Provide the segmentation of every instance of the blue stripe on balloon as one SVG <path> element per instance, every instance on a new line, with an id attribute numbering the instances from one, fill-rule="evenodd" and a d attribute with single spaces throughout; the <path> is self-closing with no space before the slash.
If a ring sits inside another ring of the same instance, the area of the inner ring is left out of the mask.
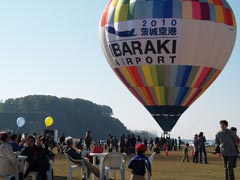
<path id="1" fill-rule="evenodd" d="M 161 1 L 154 1 L 153 4 L 153 18 L 163 18 L 163 11 L 160 10 L 163 9 L 163 2 Z"/>
<path id="2" fill-rule="evenodd" d="M 224 0 L 222 2 L 225 8 L 227 8 L 231 9 L 231 8 L 228 2 Z"/>
<path id="3" fill-rule="evenodd" d="M 180 1 L 175 1 L 177 0 L 173 1 L 173 18 L 182 18 L 182 2 Z"/>
<path id="4" fill-rule="evenodd" d="M 210 16 L 211 21 L 216 21 L 216 19 L 215 8 L 213 4 L 209 4 Z"/>
<path id="5" fill-rule="evenodd" d="M 136 1 L 135 4 L 134 20 L 135 19 L 145 19 L 152 18 L 152 11 L 146 11 L 146 9 L 149 9 L 149 5 L 153 3 L 149 2 L 147 2 L 147 3 L 143 1 Z"/>
<path id="6" fill-rule="evenodd" d="M 186 84 L 188 80 L 188 78 L 191 72 L 192 68 L 192 66 L 186 66 L 184 75 L 182 80 L 181 87 L 187 86 L 186 85 Z"/>
<path id="7" fill-rule="evenodd" d="M 179 92 L 178 97 L 176 101 L 176 104 L 174 105 L 181 105 L 188 92 L 190 88 L 186 87 L 182 87 Z"/>
<path id="8" fill-rule="evenodd" d="M 168 1 L 164 1 L 164 10 L 163 8 L 164 14 L 164 18 L 172 18 L 173 16 L 173 0 L 166 0 Z"/>
<path id="9" fill-rule="evenodd" d="M 170 75 L 170 87 L 175 86 L 177 77 L 178 67 L 179 66 L 174 65 L 176 66 L 173 65 L 172 67 L 171 65 L 170 72 L 171 70 Z"/>
<path id="10" fill-rule="evenodd" d="M 177 77 L 175 78 L 177 78 L 176 81 L 177 79 L 175 86 L 181 87 L 182 81 L 184 77 L 185 71 L 185 67 L 187 66 L 182 66 L 178 67 Z"/>

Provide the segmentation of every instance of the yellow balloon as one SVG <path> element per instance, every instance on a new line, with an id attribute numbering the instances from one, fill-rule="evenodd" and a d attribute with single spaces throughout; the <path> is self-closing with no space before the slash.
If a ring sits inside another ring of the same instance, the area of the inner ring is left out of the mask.
<path id="1" fill-rule="evenodd" d="M 48 127 L 52 125 L 54 121 L 52 117 L 48 116 L 50 117 L 46 117 L 45 122 L 46 127 Z"/>

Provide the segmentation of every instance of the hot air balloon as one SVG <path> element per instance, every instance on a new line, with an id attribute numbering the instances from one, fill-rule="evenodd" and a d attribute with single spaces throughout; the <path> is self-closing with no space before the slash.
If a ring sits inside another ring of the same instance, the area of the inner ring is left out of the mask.
<path id="1" fill-rule="evenodd" d="M 199 97 L 200 97 L 219 75 L 225 66 L 231 54 L 236 38 L 236 22 L 233 11 L 226 0 L 110 0 L 102 16 L 100 24 L 100 39 L 102 48 L 108 62 L 113 70 L 119 78 L 131 92 L 145 107 L 152 115 L 164 132 L 170 132 L 186 109 Z"/>

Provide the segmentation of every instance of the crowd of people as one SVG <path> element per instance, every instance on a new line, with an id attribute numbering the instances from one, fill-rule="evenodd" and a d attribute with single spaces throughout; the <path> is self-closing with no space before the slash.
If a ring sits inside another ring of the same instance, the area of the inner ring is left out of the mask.
<path id="1" fill-rule="evenodd" d="M 50 160 L 54 160 L 54 155 L 52 151 L 51 152 L 52 145 L 50 140 L 49 139 L 49 135 L 44 136 L 40 135 L 41 136 L 37 136 L 35 135 L 37 134 L 25 136 L 27 135 L 21 135 L 13 134 L 6 132 L 0 132 L 0 154 L 1 156 L 5 156 L 9 158 L 9 167 L 5 167 L 9 172 L 7 173 L 11 174 L 15 174 L 16 170 L 17 169 L 19 173 L 19 178 L 20 180 L 25 179 L 27 178 L 30 172 L 37 172 L 37 179 L 40 180 L 45 180 L 47 179 L 46 172 L 49 171 L 50 165 Z M 18 159 L 18 155 L 23 155 L 27 157 L 26 162 L 27 160 L 27 167 L 25 172 L 24 173 L 22 167 Z"/>
<path id="2" fill-rule="evenodd" d="M 66 153 L 71 159 L 75 163 L 81 166 L 83 162 L 87 169 L 88 175 L 89 177 L 91 173 L 98 177 L 100 176 L 100 170 L 92 164 L 93 161 L 89 154 L 84 152 L 90 152 L 90 151 L 99 153 L 104 151 L 113 152 L 120 152 L 129 155 L 135 155 L 130 161 L 128 166 L 132 171 L 131 180 L 141 180 L 144 176 L 147 170 L 150 175 L 151 173 L 151 165 L 145 155 L 146 150 L 158 153 L 162 150 L 166 151 L 170 150 L 175 151 L 182 151 L 183 155 L 182 162 L 190 162 L 190 155 L 189 157 L 190 148 L 189 143 L 184 143 L 179 136 L 178 139 L 172 139 L 168 136 L 152 138 L 148 139 L 142 138 L 138 135 L 131 134 L 123 135 L 118 139 L 117 136 L 109 135 L 106 141 L 94 141 L 91 134 L 91 131 L 87 131 L 85 137 L 77 140 L 71 137 L 67 137 L 63 134 L 59 139 L 57 146 L 60 154 Z M 42 180 L 47 179 L 46 174 L 50 167 L 49 161 L 54 160 L 53 147 L 55 147 L 55 143 L 52 136 L 48 134 L 36 136 L 38 134 L 29 135 L 23 134 L 19 135 L 12 133 L 4 132 L 0 132 L 0 156 L 7 156 L 10 161 L 10 166 L 8 167 L 9 173 L 14 173 L 16 168 L 18 169 L 20 180 L 27 178 L 30 172 L 37 172 L 37 179 Z M 224 163 L 226 180 L 234 180 L 234 168 L 236 168 L 237 156 L 239 155 L 238 144 L 240 144 L 240 140 L 237 135 L 237 129 L 234 127 L 228 129 L 228 122 L 224 120 L 220 122 L 221 131 L 218 132 L 216 136 L 216 145 L 215 153 L 218 153 L 222 155 Z M 208 160 L 206 148 L 206 139 L 203 132 L 194 135 L 192 156 L 192 161 L 195 163 L 201 163 L 208 164 Z M 20 155 L 27 156 L 27 166 L 26 171 L 23 172 L 22 168 L 17 158 Z"/>

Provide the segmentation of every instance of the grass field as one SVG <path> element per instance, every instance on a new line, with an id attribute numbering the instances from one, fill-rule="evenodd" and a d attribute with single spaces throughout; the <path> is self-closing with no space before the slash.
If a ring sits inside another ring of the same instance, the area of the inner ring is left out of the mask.
<path id="1" fill-rule="evenodd" d="M 208 152 L 209 164 L 196 164 L 191 162 L 189 163 L 186 162 L 184 163 L 181 162 L 182 152 L 169 152 L 169 157 L 164 157 L 163 153 L 156 157 L 153 161 L 152 166 L 153 172 L 152 180 L 219 180 L 224 179 L 223 172 L 223 163 L 221 159 L 216 155 L 209 153 Z M 66 161 L 64 155 L 56 155 L 56 162 L 54 168 L 54 180 L 65 180 L 67 176 L 68 171 Z M 79 170 L 75 171 L 73 176 L 75 180 L 80 180 L 81 174 Z M 235 172 L 236 176 L 236 180 L 240 179 L 240 173 L 239 169 L 240 167 L 239 164 Z M 130 178 L 130 171 L 126 166 L 126 180 Z M 128 163 L 131 156 L 126 157 L 126 162 Z M 119 179 L 119 173 L 117 173 L 117 179 Z M 151 155 L 148 152 L 147 155 Z"/>

